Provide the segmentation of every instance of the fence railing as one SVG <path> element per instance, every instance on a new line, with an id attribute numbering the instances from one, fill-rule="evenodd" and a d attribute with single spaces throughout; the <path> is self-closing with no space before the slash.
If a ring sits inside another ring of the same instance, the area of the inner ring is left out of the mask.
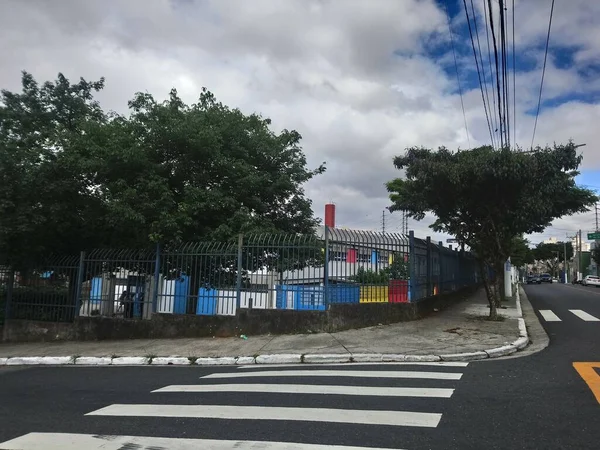
<path id="1" fill-rule="evenodd" d="M 446 248 L 442 244 L 415 238 L 413 231 L 408 235 L 321 227 L 315 235 L 269 234 L 240 236 L 237 242 L 200 242 L 142 250 L 126 249 L 109 249 L 95 250 L 72 256 L 51 257 L 25 270 L 4 266 L 0 267 L 0 305 L 6 318 L 68 322 L 79 316 L 123 317 L 130 319 L 150 319 L 153 314 L 235 315 L 239 308 L 309 310 L 324 310 L 334 303 L 392 303 L 415 302 L 430 296 L 454 291 L 479 282 L 475 262 L 471 254 Z"/>

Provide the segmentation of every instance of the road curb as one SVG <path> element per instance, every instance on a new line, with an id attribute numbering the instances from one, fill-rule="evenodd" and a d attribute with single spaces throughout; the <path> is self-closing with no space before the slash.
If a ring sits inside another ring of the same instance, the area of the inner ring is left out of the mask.
<path id="1" fill-rule="evenodd" d="M 305 354 L 302 360 L 304 362 L 302 363 L 315 364 L 340 363 L 348 363 L 352 362 L 352 358 L 350 354 Z"/>
<path id="2" fill-rule="evenodd" d="M 274 354 L 272 355 L 260 355 L 255 358 L 254 363 L 259 364 L 298 364 L 302 362 L 302 354 Z"/>
<path id="3" fill-rule="evenodd" d="M 510 355 L 529 346 L 530 340 L 522 312 L 520 296 L 520 285 L 516 293 L 516 308 L 519 316 L 517 320 L 519 333 L 517 339 L 509 344 L 490 349 L 472 352 L 435 355 L 415 355 L 371 353 L 321 354 L 273 354 L 233 357 L 183 357 L 179 356 L 155 357 L 89 357 L 76 355 L 72 356 L 16 357 L 0 357 L 0 366 L 39 365 L 119 366 L 224 366 L 262 364 L 301 364 L 362 363 L 413 362 L 473 361 L 496 358 Z"/>
<path id="4" fill-rule="evenodd" d="M 464 353 L 452 354 L 440 355 L 442 361 L 472 361 L 484 359 L 489 358 L 488 352 L 484 351 L 477 351 L 479 352 Z"/>
<path id="5" fill-rule="evenodd" d="M 156 357 L 151 359 L 150 365 L 190 365 L 192 362 L 190 358 L 174 356 L 169 357 Z"/>

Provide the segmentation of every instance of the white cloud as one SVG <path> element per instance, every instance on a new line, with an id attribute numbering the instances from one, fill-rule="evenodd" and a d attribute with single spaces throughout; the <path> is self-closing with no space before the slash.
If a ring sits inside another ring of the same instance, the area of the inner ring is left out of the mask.
<path id="1" fill-rule="evenodd" d="M 92 0 L 28 1 L 6 0 L 0 4 L 0 37 L 4 44 L 0 49 L 0 88 L 19 89 L 20 70 L 30 70 L 38 80 L 54 79 L 59 70 L 72 79 L 107 77 L 107 87 L 99 97 L 105 108 L 123 111 L 135 91 L 148 91 L 161 98 L 175 86 L 187 102 L 194 102 L 202 86 L 208 87 L 224 103 L 273 118 L 274 129 L 296 129 L 304 136 L 303 145 L 311 166 L 327 160 L 328 172 L 305 186 L 319 217 L 327 200 L 336 202 L 339 224 L 380 230 L 382 210 L 389 204 L 384 183 L 400 173 L 392 167 L 392 157 L 412 145 L 462 147 L 490 142 L 479 89 L 465 91 L 464 100 L 470 135 L 467 139 L 454 73 L 447 74 L 441 67 L 451 61 L 450 53 L 433 57 L 424 50 L 428 45 L 448 41 L 445 13 L 433 0 L 285 0 L 169 0 Z M 600 58 L 600 33 L 594 24 L 600 16 L 600 2 L 577 1 L 556 3 L 552 42 L 575 48 L 573 67 L 559 68 L 551 57 L 545 82 L 544 99 L 592 92 L 600 87 L 598 81 L 587 79 L 578 69 Z M 535 106 L 550 2 L 542 0 L 517 1 L 517 41 L 519 54 L 531 55 L 538 67 L 517 77 L 517 142 L 529 147 L 534 119 L 524 113 Z M 570 138 L 587 143 L 583 168 L 600 168 L 600 159 L 592 145 L 598 137 L 599 105 L 575 101 L 541 111 L 536 143 L 563 142 Z M 418 235 L 444 239 L 427 230 L 427 220 L 420 224 L 410 223 Z M 471 58 L 459 55 L 460 72 L 474 65 Z M 557 228 L 576 226 L 571 217 L 555 223 Z M 452 22 L 455 29 L 466 27 L 461 15 Z M 390 217 L 390 227 L 398 227 L 397 213 Z"/>

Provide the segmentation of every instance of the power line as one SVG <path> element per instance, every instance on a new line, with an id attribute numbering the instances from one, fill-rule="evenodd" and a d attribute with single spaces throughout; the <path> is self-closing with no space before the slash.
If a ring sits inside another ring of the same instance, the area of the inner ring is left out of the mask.
<path id="1" fill-rule="evenodd" d="M 500 122 L 500 132 L 501 148 L 504 144 L 502 129 L 502 113 L 501 100 L 500 79 L 500 75 L 498 57 L 498 53 L 497 44 L 494 27 L 493 14 L 492 5 L 491 0 L 487 0 L 490 24 L 490 28 L 492 33 L 492 39 L 493 43 L 495 60 L 496 78 L 497 95 L 498 103 L 498 110 Z"/>
<path id="2" fill-rule="evenodd" d="M 481 94 L 488 127 L 492 146 L 494 146 L 494 142 L 491 124 L 490 121 L 484 93 L 483 88 L 483 84 L 481 78 L 481 73 L 478 60 L 474 42 L 472 28 L 468 10 L 466 0 L 463 0 L 464 7 L 467 18 L 468 25 L 472 47 L 476 65 L 478 75 Z"/>
<path id="3" fill-rule="evenodd" d="M 513 145 L 516 149 L 517 144 L 516 133 L 516 114 L 517 116 L 516 107 L 516 55 L 515 32 L 515 0 L 512 0 L 512 49 L 513 71 L 513 134 L 514 136 L 513 141 Z"/>
<path id="4" fill-rule="evenodd" d="M 486 74 L 485 70 L 484 61 L 482 55 L 481 47 L 478 28 L 473 0 L 471 0 L 471 9 L 472 9 L 475 32 L 477 39 L 478 50 L 479 54 L 479 58 L 481 62 L 481 67 L 483 74 L 483 78 L 486 96 L 488 108 L 491 113 L 491 109 L 489 97 L 489 92 L 487 84 Z M 492 139 L 492 145 L 494 148 L 494 142 Z"/>
<path id="5" fill-rule="evenodd" d="M 503 84 L 505 99 L 504 97 L 505 111 L 505 141 L 507 145 L 510 149 L 510 113 L 509 104 L 510 98 L 508 78 L 508 64 L 507 43 L 508 39 L 506 31 L 508 19 L 508 13 L 503 0 L 499 0 L 501 19 L 501 34 L 503 35 L 502 40 L 503 64 Z"/>
<path id="6" fill-rule="evenodd" d="M 550 34 L 554 8 L 555 0 L 552 0 L 548 29 L 547 34 L 545 50 L 540 87 L 537 109 L 534 126 L 531 144 L 532 149 L 534 141 L 537 127 L 538 120 L 541 104 L 542 92 L 548 53 Z"/>
<path id="7" fill-rule="evenodd" d="M 488 14 L 486 6 L 486 0 L 482 0 L 483 2 L 484 17 L 485 21 L 486 36 L 488 51 L 488 60 L 489 66 L 492 95 L 493 105 L 493 111 L 497 110 L 496 109 L 496 95 L 495 91 L 493 87 L 494 82 L 494 78 L 492 66 L 492 58 L 490 42 L 490 38 L 488 24 Z M 498 120 L 496 114 L 493 114 L 494 128 L 495 129 L 494 133 L 498 133 L 499 127 Z"/>
<path id="8" fill-rule="evenodd" d="M 444 2 L 444 8 L 446 13 L 449 31 L 452 50 L 454 61 L 457 80 L 460 95 L 461 105 L 465 126 L 466 133 L 468 142 L 469 148 L 471 148 L 470 140 L 467 121 L 465 111 L 463 97 L 462 89 L 460 81 L 456 54 L 453 35 L 450 18 L 446 4 Z"/>

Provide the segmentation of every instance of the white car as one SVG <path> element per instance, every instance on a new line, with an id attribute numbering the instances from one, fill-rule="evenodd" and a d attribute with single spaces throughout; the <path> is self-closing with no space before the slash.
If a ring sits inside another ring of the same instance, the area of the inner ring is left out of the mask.
<path id="1" fill-rule="evenodd" d="M 592 275 L 587 275 L 582 281 L 582 285 L 587 286 L 593 286 L 600 287 L 600 277 Z"/>

